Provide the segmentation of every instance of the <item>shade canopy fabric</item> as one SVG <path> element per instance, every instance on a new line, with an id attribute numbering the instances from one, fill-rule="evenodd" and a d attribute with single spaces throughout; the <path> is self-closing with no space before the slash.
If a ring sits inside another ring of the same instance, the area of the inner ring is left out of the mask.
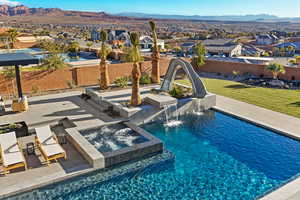
<path id="1" fill-rule="evenodd" d="M 19 65 L 23 66 L 26 65 L 37 64 L 39 63 L 39 59 L 35 57 L 30 54 L 26 53 L 6 53 L 4 54 L 0 54 L 0 66 L 14 66 Z"/>

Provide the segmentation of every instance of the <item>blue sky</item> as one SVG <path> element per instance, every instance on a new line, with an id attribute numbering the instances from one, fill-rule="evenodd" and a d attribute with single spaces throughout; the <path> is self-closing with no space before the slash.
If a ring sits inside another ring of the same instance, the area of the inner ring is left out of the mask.
<path id="1" fill-rule="evenodd" d="M 300 17 L 299 6 L 300 8 L 300 0 L 226 0 L 0 0 L 0 3 L 14 5 L 18 3 L 26 5 L 30 7 L 52 7 L 73 10 L 100 11 L 105 11 L 110 13 L 131 12 L 139 12 L 159 14 L 170 14 L 193 15 L 234 15 L 257 14 L 272 14 L 283 17 Z"/>

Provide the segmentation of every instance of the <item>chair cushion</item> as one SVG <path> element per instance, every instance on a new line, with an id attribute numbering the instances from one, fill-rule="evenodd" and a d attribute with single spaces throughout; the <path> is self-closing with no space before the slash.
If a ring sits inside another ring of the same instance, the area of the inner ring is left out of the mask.
<path id="1" fill-rule="evenodd" d="M 55 143 L 56 144 L 51 144 L 45 145 L 47 144 L 41 144 L 41 147 L 44 152 L 48 157 L 63 153 L 65 153 L 65 152 L 59 144 Z"/>

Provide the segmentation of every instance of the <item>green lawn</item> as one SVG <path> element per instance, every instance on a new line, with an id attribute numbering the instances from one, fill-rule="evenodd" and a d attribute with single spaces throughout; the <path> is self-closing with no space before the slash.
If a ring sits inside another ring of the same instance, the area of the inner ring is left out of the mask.
<path id="1" fill-rule="evenodd" d="M 300 118 L 300 90 L 291 90 L 273 89 L 256 87 L 250 86 L 236 82 L 224 80 L 214 79 L 203 79 L 204 82 L 209 92 L 210 92 L 227 97 L 259 106 L 275 111 L 290 115 L 296 117 Z M 177 82 L 183 84 L 190 85 L 190 82 L 187 80 L 178 80 Z"/>

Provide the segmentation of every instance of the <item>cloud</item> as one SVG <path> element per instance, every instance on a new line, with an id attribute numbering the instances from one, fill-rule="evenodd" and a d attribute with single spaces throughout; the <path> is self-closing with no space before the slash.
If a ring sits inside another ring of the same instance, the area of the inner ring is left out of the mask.
<path id="1" fill-rule="evenodd" d="M 4 5 L 15 6 L 22 4 L 19 2 L 8 0 L 0 0 L 0 5 Z"/>

